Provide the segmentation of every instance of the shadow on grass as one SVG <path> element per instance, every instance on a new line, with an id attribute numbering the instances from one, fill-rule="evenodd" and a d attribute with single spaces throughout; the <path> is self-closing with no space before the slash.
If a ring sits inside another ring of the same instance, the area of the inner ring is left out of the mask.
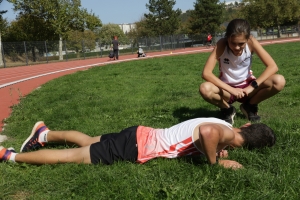
<path id="1" fill-rule="evenodd" d="M 187 156 L 175 158 L 177 159 L 184 162 L 195 165 L 202 165 L 207 164 L 207 160 L 205 156 L 203 155 L 200 155 L 196 156 Z"/>
<path id="2" fill-rule="evenodd" d="M 178 118 L 180 122 L 182 122 L 191 119 L 195 118 L 208 117 L 213 117 L 220 118 L 221 116 L 219 111 L 217 110 L 212 110 L 204 108 L 191 109 L 191 108 L 186 107 L 182 107 L 178 109 L 177 109 L 173 112 L 173 116 L 176 118 Z"/>

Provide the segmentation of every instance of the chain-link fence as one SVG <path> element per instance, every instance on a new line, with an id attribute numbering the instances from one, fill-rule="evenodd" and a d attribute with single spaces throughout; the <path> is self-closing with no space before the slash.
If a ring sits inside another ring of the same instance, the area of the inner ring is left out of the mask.
<path id="1" fill-rule="evenodd" d="M 7 67 L 38 64 L 45 63 L 81 59 L 94 58 L 107 57 L 110 50 L 110 44 L 103 44 L 100 40 L 96 41 L 83 40 L 81 41 L 41 41 L 7 42 L 3 42 L 0 46 L 0 67 Z M 142 47 L 146 53 L 149 52 L 179 49 L 190 47 L 204 46 L 206 39 L 206 34 L 192 35 L 183 35 L 162 36 L 147 38 L 140 38 L 133 40 L 128 44 L 120 44 L 119 49 L 120 55 L 131 54 L 136 54 L 138 47 Z M 278 30 L 274 28 L 268 29 L 259 29 L 250 33 L 259 40 L 263 40 L 278 39 Z M 299 26 L 291 26 L 287 27 L 281 27 L 280 32 L 280 38 L 300 37 Z M 224 33 L 219 33 L 214 35 L 214 40 L 216 41 L 225 36 Z"/>

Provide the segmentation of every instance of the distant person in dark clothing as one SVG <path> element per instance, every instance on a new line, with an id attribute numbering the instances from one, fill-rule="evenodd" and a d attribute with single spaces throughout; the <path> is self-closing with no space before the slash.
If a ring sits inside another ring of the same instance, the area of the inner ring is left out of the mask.
<path id="1" fill-rule="evenodd" d="M 117 36 L 114 36 L 114 39 L 112 41 L 112 47 L 114 54 L 114 60 L 117 59 L 118 61 L 119 55 L 119 44 Z"/>

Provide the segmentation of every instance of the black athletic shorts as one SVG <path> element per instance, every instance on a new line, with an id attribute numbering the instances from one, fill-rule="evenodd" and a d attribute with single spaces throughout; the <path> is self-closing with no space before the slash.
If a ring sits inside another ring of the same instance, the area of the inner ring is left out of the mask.
<path id="1" fill-rule="evenodd" d="M 138 154 L 137 141 L 136 136 L 137 126 L 133 126 L 125 129 L 118 133 L 112 133 L 106 134 L 101 136 L 100 142 L 95 143 L 90 146 L 90 152 L 91 162 L 94 164 L 102 163 L 107 165 L 111 164 L 115 161 L 127 161 L 136 162 Z"/>

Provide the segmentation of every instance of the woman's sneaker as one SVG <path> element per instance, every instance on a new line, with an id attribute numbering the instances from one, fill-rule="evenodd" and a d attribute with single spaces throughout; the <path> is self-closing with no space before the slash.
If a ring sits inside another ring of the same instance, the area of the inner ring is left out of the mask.
<path id="1" fill-rule="evenodd" d="M 255 104 L 244 103 L 240 105 L 240 109 L 242 112 L 246 117 L 249 121 L 254 122 L 259 122 L 260 120 L 260 116 L 256 113 L 258 113 L 258 106 L 259 105 Z"/>
<path id="2" fill-rule="evenodd" d="M 235 107 L 230 104 L 230 107 L 228 108 L 222 108 L 221 110 L 222 120 L 223 120 L 233 125 L 234 123 L 234 117 L 236 113 L 236 111 Z"/>
<path id="3" fill-rule="evenodd" d="M 20 152 L 26 152 L 39 149 L 40 148 L 43 146 L 44 146 L 45 143 L 39 141 L 39 135 L 44 131 L 49 130 L 46 125 L 45 125 L 43 121 L 39 121 L 41 122 L 37 122 L 33 128 L 31 133 L 29 137 L 25 140 L 21 147 Z"/>

